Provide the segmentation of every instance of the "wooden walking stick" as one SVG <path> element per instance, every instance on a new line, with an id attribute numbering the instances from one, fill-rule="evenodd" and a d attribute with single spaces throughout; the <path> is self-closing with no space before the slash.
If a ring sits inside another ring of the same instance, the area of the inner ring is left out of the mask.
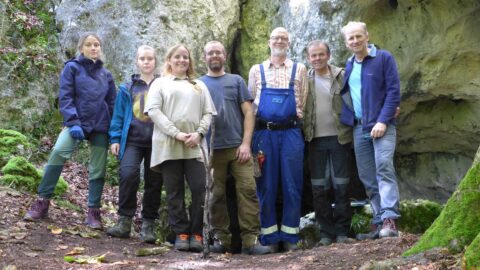
<path id="1" fill-rule="evenodd" d="M 206 173 L 206 187 L 204 207 L 203 218 L 203 251 L 202 258 L 206 259 L 210 253 L 209 246 L 209 232 L 210 228 L 209 223 L 210 214 L 209 209 L 209 201 L 210 195 L 213 185 L 212 156 L 213 158 L 213 143 L 215 131 L 214 118 L 212 117 L 211 127 L 211 131 L 209 149 L 208 160 L 207 158 L 207 154 L 202 146 L 200 146 L 204 160 L 204 164 Z"/>

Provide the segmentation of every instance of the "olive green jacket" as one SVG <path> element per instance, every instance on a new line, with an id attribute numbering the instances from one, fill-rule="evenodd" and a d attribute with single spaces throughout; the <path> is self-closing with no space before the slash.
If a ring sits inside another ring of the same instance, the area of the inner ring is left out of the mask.
<path id="1" fill-rule="evenodd" d="M 343 69 L 332 65 L 328 65 L 330 72 L 330 77 L 332 82 L 330 91 L 332 94 L 332 113 L 335 120 L 338 133 L 338 140 L 340 144 L 346 144 L 352 142 L 353 138 L 353 132 L 352 127 L 344 125 L 339 121 L 342 105 L 342 99 L 340 93 L 343 85 L 344 71 Z M 303 129 L 305 140 L 309 142 L 313 139 L 314 133 L 314 126 L 316 122 L 316 117 L 315 108 L 316 104 L 315 91 L 315 71 L 311 68 L 308 72 L 308 80 L 309 86 L 304 108 L 304 122 Z"/>

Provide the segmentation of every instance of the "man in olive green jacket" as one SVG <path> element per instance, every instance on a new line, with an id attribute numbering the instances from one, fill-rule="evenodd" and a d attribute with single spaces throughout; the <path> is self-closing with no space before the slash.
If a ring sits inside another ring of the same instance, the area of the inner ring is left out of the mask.
<path id="1" fill-rule="evenodd" d="M 352 213 L 347 193 L 347 189 L 350 179 L 350 160 L 351 156 L 352 128 L 340 123 L 339 118 L 343 102 L 340 93 L 343 84 L 344 70 L 328 63 L 330 56 L 329 44 L 316 40 L 309 43 L 307 48 L 308 56 L 308 61 L 312 67 L 308 74 L 309 88 L 304 109 L 304 130 L 305 140 L 309 142 L 308 155 L 311 177 L 313 199 L 316 219 L 320 226 L 321 245 L 329 245 L 335 240 L 339 243 L 346 243 L 354 241 L 347 237 L 350 227 Z M 335 202 L 335 208 L 330 206 Z"/>

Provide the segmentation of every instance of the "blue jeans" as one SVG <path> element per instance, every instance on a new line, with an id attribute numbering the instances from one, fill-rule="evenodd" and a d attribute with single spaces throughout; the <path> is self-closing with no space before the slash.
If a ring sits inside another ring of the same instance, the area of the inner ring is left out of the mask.
<path id="1" fill-rule="evenodd" d="M 396 127 L 393 125 L 389 125 L 383 137 L 373 139 L 369 137 L 369 133 L 364 133 L 362 129 L 362 125 L 356 125 L 354 128 L 354 148 L 359 176 L 365 188 L 368 197 L 369 197 L 373 212 L 373 219 L 372 223 L 378 225 L 382 224 L 384 219 L 388 218 L 392 219 L 396 219 L 400 217 L 399 208 L 399 193 L 395 171 L 393 161 L 396 143 Z"/>

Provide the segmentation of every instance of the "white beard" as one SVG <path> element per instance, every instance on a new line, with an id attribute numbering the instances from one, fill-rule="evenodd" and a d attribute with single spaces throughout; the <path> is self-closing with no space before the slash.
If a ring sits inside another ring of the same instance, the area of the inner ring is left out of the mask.
<path id="1" fill-rule="evenodd" d="M 283 48 L 285 49 L 279 48 L 272 48 L 271 51 L 272 56 L 281 57 L 286 56 L 287 54 L 288 48 Z"/>

